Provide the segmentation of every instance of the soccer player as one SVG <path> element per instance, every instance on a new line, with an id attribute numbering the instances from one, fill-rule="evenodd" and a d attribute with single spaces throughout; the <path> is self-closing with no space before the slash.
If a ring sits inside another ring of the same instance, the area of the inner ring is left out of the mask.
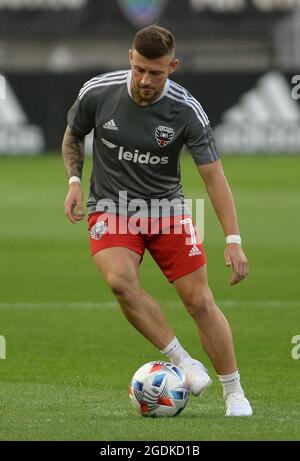
<path id="1" fill-rule="evenodd" d="M 65 202 L 65 214 L 73 224 L 83 219 L 83 195 L 81 181 L 84 158 L 84 137 L 94 129 L 93 162 L 88 203 L 91 252 L 95 263 L 105 281 L 114 293 L 125 316 L 134 327 L 186 374 L 192 394 L 200 396 L 211 383 L 211 379 L 202 363 L 192 358 L 181 344 L 168 324 L 158 303 L 140 287 L 139 267 L 146 248 L 162 271 L 175 288 L 179 296 L 196 323 L 202 345 L 210 359 L 222 384 L 227 416 L 251 416 L 252 410 L 241 386 L 230 326 L 215 302 L 208 284 L 205 253 L 183 196 L 180 180 L 179 158 L 182 147 L 186 146 L 193 158 L 204 183 L 225 235 L 225 264 L 232 267 L 231 285 L 235 285 L 247 276 L 248 264 L 242 248 L 234 201 L 217 152 L 208 118 L 200 104 L 186 89 L 168 78 L 177 68 L 180 62 L 175 57 L 175 39 L 171 32 L 156 24 L 136 32 L 129 54 L 130 70 L 122 70 L 99 75 L 85 83 L 68 114 L 68 125 L 65 132 L 62 149 L 64 163 L 69 180 L 69 190 Z"/>

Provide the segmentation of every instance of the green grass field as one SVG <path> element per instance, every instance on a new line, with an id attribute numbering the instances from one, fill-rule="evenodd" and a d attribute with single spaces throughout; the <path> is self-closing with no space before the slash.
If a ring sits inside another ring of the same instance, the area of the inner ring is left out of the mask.
<path id="1" fill-rule="evenodd" d="M 250 274 L 247 280 L 235 287 L 229 287 L 230 269 L 225 267 L 223 258 L 224 238 L 209 201 L 205 200 L 205 247 L 208 258 L 209 281 L 215 296 L 232 327 L 243 385 L 253 406 L 254 414 L 251 418 L 225 418 L 221 387 L 213 370 L 199 344 L 194 323 L 179 302 L 175 292 L 149 257 L 145 258 L 141 269 L 143 287 L 159 300 L 175 332 L 185 347 L 208 366 L 214 383 L 201 400 L 191 396 L 183 415 L 174 419 L 151 419 L 140 417 L 131 406 L 128 396 L 128 384 L 135 370 L 147 361 L 164 358 L 161 354 L 127 323 L 91 261 L 86 223 L 71 225 L 64 216 L 63 205 L 67 189 L 64 171 L 59 156 L 50 155 L 26 159 L 0 158 L 0 184 L 1 206 L 0 245 L 0 334 L 6 338 L 6 360 L 0 360 L 0 440 L 195 440 L 300 440 L 300 410 L 299 389 L 300 361 L 292 358 L 292 336 L 300 334 L 300 242 L 299 185 L 300 157 L 227 157 L 222 160 L 236 200 L 245 251 L 250 261 Z M 186 197 L 206 197 L 203 186 L 191 159 L 187 156 L 182 163 L 182 177 Z M 87 189 L 91 163 L 86 160 L 84 185 Z"/>

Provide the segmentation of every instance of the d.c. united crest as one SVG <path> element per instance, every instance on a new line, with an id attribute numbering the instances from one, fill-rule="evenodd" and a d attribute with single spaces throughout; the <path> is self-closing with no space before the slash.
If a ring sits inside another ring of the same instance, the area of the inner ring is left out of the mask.
<path id="1" fill-rule="evenodd" d="M 173 138 L 175 133 L 173 129 L 169 127 L 163 126 L 159 125 L 161 126 L 157 126 L 155 130 L 155 137 L 160 147 L 164 147 L 165 146 L 171 142 Z"/>
<path id="2" fill-rule="evenodd" d="M 101 237 L 108 231 L 108 227 L 106 222 L 102 221 L 98 221 L 91 229 L 91 230 L 90 234 L 92 239 L 96 240 L 100 240 Z"/>

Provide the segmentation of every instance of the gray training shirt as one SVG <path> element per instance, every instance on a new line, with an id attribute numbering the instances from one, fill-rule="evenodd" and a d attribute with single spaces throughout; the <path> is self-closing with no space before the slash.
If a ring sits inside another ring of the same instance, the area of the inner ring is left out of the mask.
<path id="1" fill-rule="evenodd" d="M 114 203 L 118 214 L 127 214 L 128 202 L 134 200 L 130 207 L 130 214 L 135 211 L 148 210 L 151 205 L 159 200 L 163 203 L 171 200 L 181 205 L 172 207 L 171 214 L 181 214 L 184 201 L 180 179 L 179 157 L 183 146 L 187 147 L 197 165 L 206 164 L 216 161 L 219 157 L 208 118 L 198 101 L 186 90 L 176 83 L 168 79 L 160 97 L 150 105 L 142 106 L 136 104 L 132 98 L 130 89 L 131 71 L 125 70 L 100 75 L 86 82 L 80 91 L 77 100 L 68 112 L 68 126 L 83 135 L 86 135 L 94 129 L 93 156 L 93 165 L 88 203 L 89 213 L 97 211 L 113 211 Z M 162 205 L 159 214 L 164 214 Z"/>

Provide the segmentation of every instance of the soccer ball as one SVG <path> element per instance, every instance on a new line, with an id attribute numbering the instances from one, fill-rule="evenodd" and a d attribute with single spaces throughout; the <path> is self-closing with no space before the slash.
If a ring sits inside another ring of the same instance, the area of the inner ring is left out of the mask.
<path id="1" fill-rule="evenodd" d="M 171 416 L 176 416 L 180 414 L 185 407 L 187 403 L 189 395 L 189 390 L 187 380 L 185 376 L 181 370 L 172 363 L 160 361 L 154 361 L 145 364 L 137 370 L 132 379 L 129 390 L 129 396 L 134 407 L 140 412 L 142 416 L 150 417 Z"/>

